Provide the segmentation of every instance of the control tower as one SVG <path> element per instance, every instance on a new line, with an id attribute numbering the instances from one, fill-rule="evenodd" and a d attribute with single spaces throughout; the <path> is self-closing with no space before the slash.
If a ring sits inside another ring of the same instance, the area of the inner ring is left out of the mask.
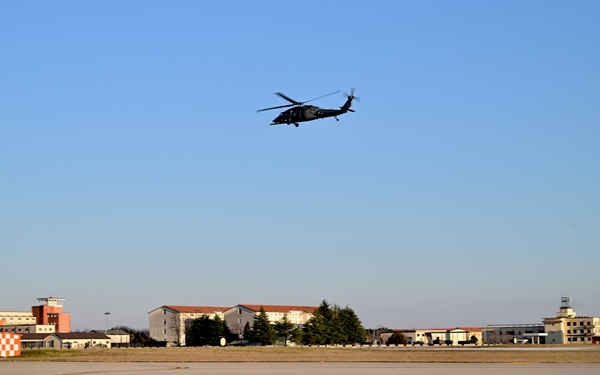
<path id="1" fill-rule="evenodd" d="M 36 320 L 36 324 L 51 325 L 55 325 L 55 332 L 62 333 L 70 332 L 70 325 L 71 313 L 63 313 L 64 298 L 55 298 L 51 296 L 47 297 L 37 298 L 40 305 L 32 306 L 32 313 Z"/>

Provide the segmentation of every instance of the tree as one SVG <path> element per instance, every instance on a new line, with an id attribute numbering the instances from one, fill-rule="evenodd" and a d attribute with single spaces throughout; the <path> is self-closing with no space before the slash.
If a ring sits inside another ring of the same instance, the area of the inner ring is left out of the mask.
<path id="1" fill-rule="evenodd" d="M 256 317 L 252 326 L 252 331 L 253 341 L 258 343 L 261 345 L 273 345 L 276 340 L 276 334 L 273 325 L 271 325 L 268 315 L 262 306 L 260 307 L 259 313 Z"/>
<path id="2" fill-rule="evenodd" d="M 283 340 L 284 346 L 287 346 L 287 342 L 294 337 L 295 333 L 298 329 L 296 327 L 288 318 L 286 313 L 283 318 L 275 323 L 274 328 L 276 333 L 279 338 Z"/>
<path id="3" fill-rule="evenodd" d="M 473 334 L 470 338 L 471 342 L 475 345 L 477 345 L 478 341 L 478 337 L 474 335 Z"/>
<path id="4" fill-rule="evenodd" d="M 366 331 L 362 325 L 361 321 L 352 309 L 348 307 L 343 308 L 338 311 L 339 318 L 340 316 L 341 327 L 344 333 L 343 338 L 346 340 L 341 344 L 360 344 L 364 343 L 367 339 Z"/>
<path id="5" fill-rule="evenodd" d="M 401 345 L 405 345 L 409 342 L 408 341 L 404 334 L 400 332 L 394 332 L 388 339 L 386 343 L 388 345 L 394 345 L 396 346 Z"/>
<path id="6" fill-rule="evenodd" d="M 254 341 L 254 339 L 252 329 L 249 322 L 246 322 L 246 323 L 243 330 L 243 338 L 248 341 Z"/>
<path id="7" fill-rule="evenodd" d="M 212 319 L 206 315 L 202 315 L 202 316 L 192 321 L 186 331 L 186 346 L 219 345 L 221 337 L 229 338 L 231 335 L 227 326 L 224 321 L 217 316 Z"/>
<path id="8" fill-rule="evenodd" d="M 144 346 L 149 344 L 155 340 L 150 337 L 148 329 L 137 329 L 131 328 L 127 326 L 116 326 L 110 329 L 121 330 L 130 334 L 130 346 Z"/>
<path id="9" fill-rule="evenodd" d="M 366 341 L 366 332 L 353 310 L 348 307 L 342 309 L 335 304 L 332 308 L 327 301 L 323 300 L 320 306 L 313 314 L 302 330 L 302 343 L 309 345 L 354 344 Z"/>
<path id="10" fill-rule="evenodd" d="M 313 315 L 307 322 L 304 326 L 302 330 L 302 337 L 301 342 L 305 345 L 320 345 L 325 344 L 326 340 L 326 327 L 325 323 L 324 318 L 320 310 L 316 309 Z"/>

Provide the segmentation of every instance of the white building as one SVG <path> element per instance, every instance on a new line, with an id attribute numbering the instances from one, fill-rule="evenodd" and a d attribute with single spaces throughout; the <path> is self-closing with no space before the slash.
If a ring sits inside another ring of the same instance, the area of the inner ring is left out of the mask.
<path id="1" fill-rule="evenodd" d="M 0 322 L 3 321 L 0 325 L 21 325 L 36 324 L 36 319 L 32 312 L 8 312 L 0 311 Z"/>
<path id="2" fill-rule="evenodd" d="M 103 333 L 87 332 L 72 332 L 68 333 L 49 333 L 51 334 L 35 333 L 24 334 L 21 338 L 22 349 L 73 349 L 96 348 L 109 348 L 111 345 L 111 341 L 109 337 Z"/>
<path id="3" fill-rule="evenodd" d="M 166 346 L 185 346 L 185 332 L 191 321 L 205 315 L 211 318 L 218 317 L 224 321 L 224 312 L 230 308 L 228 307 L 200 306 L 186 306 L 164 305 L 149 312 L 149 325 L 150 337 L 160 342 L 164 342 Z"/>
<path id="4" fill-rule="evenodd" d="M 0 325 L 0 332 L 9 332 L 21 334 L 30 333 L 55 333 L 55 325 L 51 324 L 44 325 L 40 324 L 22 324 L 20 325 Z"/>
<path id="5" fill-rule="evenodd" d="M 578 317 L 574 310 L 570 306 L 570 297 L 561 297 L 561 306 L 555 317 L 543 319 L 545 331 L 548 335 L 545 343 L 552 344 L 593 344 L 592 337 L 600 335 L 600 317 L 594 317 L 584 316 Z"/>
<path id="6" fill-rule="evenodd" d="M 186 306 L 164 305 L 149 312 L 149 319 L 150 337 L 160 342 L 164 342 L 166 346 L 185 346 L 185 332 L 191 321 L 205 315 L 212 319 L 218 317 L 226 323 L 231 332 L 241 336 L 247 322 L 252 325 L 262 306 L 273 323 L 280 320 L 285 316 L 296 326 L 303 326 L 311 318 L 313 313 L 318 307 L 310 306 L 264 305 L 245 304 L 231 307 L 197 306 Z"/>
<path id="7" fill-rule="evenodd" d="M 482 341 L 482 329 L 473 327 L 466 328 L 464 327 L 456 327 L 458 328 L 408 329 L 395 329 L 391 332 L 382 333 L 381 340 L 384 344 L 390 336 L 395 332 L 401 333 L 406 337 L 409 344 L 420 343 L 424 345 L 460 345 L 465 342 L 470 341 L 472 336 L 475 336 L 477 340 L 477 345 L 481 345 Z"/>
<path id="8" fill-rule="evenodd" d="M 261 307 L 264 309 L 272 323 L 282 320 L 286 315 L 290 322 L 299 327 L 304 326 L 313 315 L 314 311 L 319 307 L 311 306 L 275 305 L 240 304 L 226 310 L 224 314 L 224 319 L 231 332 L 242 335 L 246 323 L 252 325 L 256 316 L 259 314 Z"/>
<path id="9" fill-rule="evenodd" d="M 98 333 L 102 333 L 106 335 L 110 338 L 111 343 L 110 347 L 115 348 L 130 347 L 131 335 L 127 332 L 121 329 L 111 329 L 107 330 L 93 330 L 90 332 Z"/>

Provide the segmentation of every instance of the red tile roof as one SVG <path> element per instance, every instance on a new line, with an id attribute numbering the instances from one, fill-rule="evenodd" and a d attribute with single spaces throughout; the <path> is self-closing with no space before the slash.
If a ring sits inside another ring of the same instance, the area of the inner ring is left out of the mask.
<path id="1" fill-rule="evenodd" d="M 223 312 L 231 308 L 229 307 L 225 307 L 203 306 L 185 306 L 167 305 L 163 306 L 170 309 L 171 309 L 180 313 L 187 313 L 206 314 L 208 315 L 213 314 L 216 312 Z"/>
<path id="2" fill-rule="evenodd" d="M 319 308 L 318 307 L 312 306 L 299 306 L 277 305 L 267 305 L 245 304 L 238 305 L 258 312 L 262 306 L 266 312 L 277 312 L 286 313 L 292 311 L 301 311 L 309 313 L 312 313 Z"/>

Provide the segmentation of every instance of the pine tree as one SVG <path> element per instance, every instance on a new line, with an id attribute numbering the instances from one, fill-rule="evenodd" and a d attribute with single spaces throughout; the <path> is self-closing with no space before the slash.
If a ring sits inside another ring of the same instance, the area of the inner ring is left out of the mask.
<path id="1" fill-rule="evenodd" d="M 271 324 L 268 315 L 262 306 L 261 307 L 258 315 L 255 319 L 252 328 L 252 334 L 254 341 L 262 345 L 273 345 L 276 340 L 276 334 L 274 328 Z"/>
<path id="2" fill-rule="evenodd" d="M 206 315 L 202 315 L 202 316 L 192 321 L 186 332 L 186 345 L 191 346 L 218 345 L 221 337 L 229 337 L 230 333 L 228 328 L 224 321 L 217 316 L 212 319 Z"/>
<path id="3" fill-rule="evenodd" d="M 322 303 L 302 329 L 302 343 L 308 345 L 354 344 L 366 342 L 366 332 L 353 310 L 348 307 L 342 309 L 336 305 L 331 306 L 327 301 L 323 300 Z"/>
<path id="4" fill-rule="evenodd" d="M 285 314 L 283 318 L 275 323 L 274 328 L 276 333 L 279 338 L 283 340 L 284 346 L 288 346 L 287 345 L 288 340 L 292 339 L 297 329 L 295 325 L 288 319 L 287 314 Z"/>

